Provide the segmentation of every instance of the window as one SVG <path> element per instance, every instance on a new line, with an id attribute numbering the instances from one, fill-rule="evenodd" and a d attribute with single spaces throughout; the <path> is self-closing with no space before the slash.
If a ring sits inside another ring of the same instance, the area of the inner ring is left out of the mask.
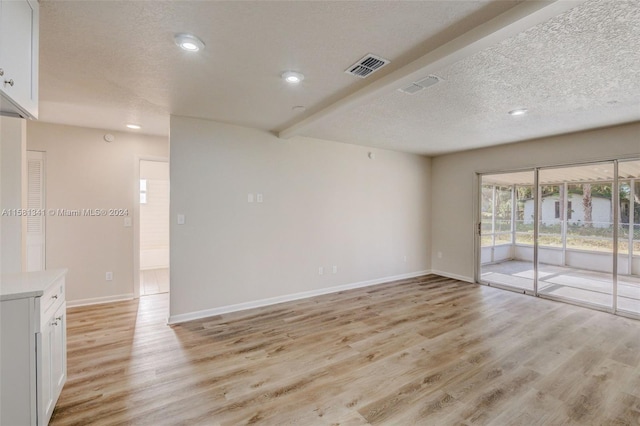
<path id="1" fill-rule="evenodd" d="M 562 219 L 560 213 L 560 201 L 556 201 L 555 204 L 555 218 L 558 219 Z M 572 217 L 572 202 L 568 200 L 567 206 L 568 210 L 567 211 L 567 219 L 571 219 Z"/>
<path id="2" fill-rule="evenodd" d="M 568 201 L 567 212 L 567 219 L 571 219 L 572 217 L 572 202 L 570 201 Z"/>

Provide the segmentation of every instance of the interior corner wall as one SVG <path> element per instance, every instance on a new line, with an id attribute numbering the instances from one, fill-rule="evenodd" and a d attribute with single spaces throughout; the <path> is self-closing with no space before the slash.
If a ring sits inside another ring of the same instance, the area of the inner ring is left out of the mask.
<path id="1" fill-rule="evenodd" d="M 65 216 L 59 210 L 72 212 L 87 209 L 125 209 L 133 218 L 134 206 L 138 199 L 137 164 L 139 157 L 146 156 L 169 158 L 169 145 L 167 137 L 151 136 L 29 121 L 27 125 L 27 150 L 45 151 L 45 182 L 46 208 L 57 212 L 46 216 L 46 269 L 68 267 L 66 282 L 68 303 L 77 304 L 115 300 L 134 296 L 134 227 L 125 227 L 123 216 Z M 109 144 L 104 138 L 106 132 L 115 135 L 115 140 Z M 105 281 L 105 274 L 109 271 L 113 272 L 113 281 Z"/>
<path id="2" fill-rule="evenodd" d="M 476 216 L 474 197 L 476 197 L 476 173 L 496 172 L 554 165 L 568 164 L 626 157 L 640 157 L 640 122 L 619 126 L 552 137 L 506 145 L 468 151 L 435 157 L 432 161 L 432 197 L 434 201 L 432 208 L 432 272 L 472 281 L 474 280 L 475 257 L 474 253 Z"/>
<path id="3" fill-rule="evenodd" d="M 0 196 L 0 210 L 22 209 L 24 207 L 26 188 L 26 120 L 17 118 L 0 117 Z M 26 223 L 23 217 L 8 212 L 0 218 L 1 239 L 0 258 L 0 271 L 5 274 L 22 272 L 26 237 L 25 232 Z"/>
<path id="4" fill-rule="evenodd" d="M 171 116 L 171 237 L 171 292 L 170 311 L 172 317 L 308 292 L 321 291 L 335 287 L 430 270 L 430 159 L 426 157 L 347 144 L 305 138 L 281 139 L 265 131 L 203 120 Z M 178 214 L 185 215 L 185 225 L 177 225 Z M 375 160 L 368 157 L 368 152 L 375 152 Z M 258 203 L 259 193 L 264 200 Z"/>

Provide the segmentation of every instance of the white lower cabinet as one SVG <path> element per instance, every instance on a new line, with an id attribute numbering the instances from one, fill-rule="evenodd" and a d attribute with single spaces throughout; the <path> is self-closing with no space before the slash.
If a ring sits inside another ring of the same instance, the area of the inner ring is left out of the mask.
<path id="1" fill-rule="evenodd" d="M 41 397 L 37 400 L 38 409 L 38 419 L 47 419 L 46 425 L 51 417 L 56 403 L 66 379 L 66 306 L 63 302 L 60 307 L 45 320 L 41 332 L 37 335 L 36 346 L 37 362 L 36 369 L 38 390 L 37 395 Z"/>
<path id="2" fill-rule="evenodd" d="M 0 385 L 0 424 L 13 426 L 32 425 L 39 426 L 48 424 L 66 380 L 66 333 L 65 270 L 58 270 L 57 273 L 47 274 L 48 271 L 20 274 L 24 276 L 47 277 L 52 280 L 48 285 L 46 278 L 39 281 L 43 289 L 35 294 L 26 292 L 26 297 L 20 297 L 20 292 L 7 294 L 5 284 L 7 277 L 3 276 L 0 312 L 1 319 L 0 332 L 0 363 L 2 378 Z"/>

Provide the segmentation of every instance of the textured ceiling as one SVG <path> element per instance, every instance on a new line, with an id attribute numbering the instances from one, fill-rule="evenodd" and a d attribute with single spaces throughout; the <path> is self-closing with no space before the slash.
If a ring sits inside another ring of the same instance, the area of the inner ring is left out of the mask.
<path id="1" fill-rule="evenodd" d="M 126 122 L 138 122 L 147 133 L 168 134 L 169 114 L 205 118 L 270 130 L 286 125 L 303 116 L 291 110 L 293 106 L 304 105 L 308 113 L 325 106 L 497 15 L 519 3 L 515 1 L 346 2 L 321 1 L 280 2 L 264 1 L 207 2 L 183 1 L 63 1 L 43 0 L 41 4 L 41 117 L 42 121 L 121 129 Z M 364 80 L 345 74 L 346 68 L 367 53 L 374 53 L 391 60 L 391 64 Z M 199 55 L 182 52 L 173 43 L 173 33 L 190 31 L 203 39 L 207 47 Z M 279 75 L 288 69 L 304 72 L 306 79 L 297 87 L 286 87 Z"/>
<path id="2" fill-rule="evenodd" d="M 640 120 L 640 1 L 605 1 L 591 0 L 543 23 L 436 72 L 445 81 L 412 96 L 394 90 L 367 104 L 321 122 L 306 134 L 314 137 L 433 155 L 443 153 Z M 524 106 L 530 111 L 527 115 L 515 117 L 506 114 L 511 110 Z"/>
<path id="3" fill-rule="evenodd" d="M 42 121 L 121 130 L 126 122 L 140 123 L 146 133 L 168 135 L 169 114 L 211 119 L 273 131 L 286 129 L 409 67 L 413 61 L 504 12 L 515 10 L 521 2 L 497 0 L 392 2 L 388 1 L 341 2 L 327 1 L 274 2 L 270 1 L 41 1 L 40 117 Z M 640 0 L 589 0 L 561 14 L 463 58 L 434 72 L 445 80 L 415 95 L 400 93 L 401 82 L 367 101 L 340 113 L 320 119 L 297 134 L 324 139 L 431 155 L 640 120 Z M 345 68 L 369 52 L 390 59 L 392 63 L 363 81 L 344 73 Z M 196 55 L 180 51 L 173 43 L 173 33 L 193 32 L 205 41 L 206 50 Z M 297 87 L 286 87 L 279 75 L 289 69 L 303 72 L 307 78 Z M 518 107 L 529 108 L 529 115 L 511 118 L 506 112 Z M 305 105 L 306 113 L 294 112 L 291 107 Z"/>

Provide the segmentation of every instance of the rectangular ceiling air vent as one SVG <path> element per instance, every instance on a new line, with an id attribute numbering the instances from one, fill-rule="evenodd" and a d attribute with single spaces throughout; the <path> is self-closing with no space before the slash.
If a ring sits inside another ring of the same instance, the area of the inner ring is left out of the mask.
<path id="1" fill-rule="evenodd" d="M 398 89 L 400 91 L 404 93 L 410 94 L 414 94 L 425 89 L 425 87 L 414 83 L 411 84 L 405 87 Z"/>
<path id="2" fill-rule="evenodd" d="M 390 61 L 375 55 L 368 54 L 354 64 L 349 67 L 345 72 L 360 78 L 364 78 L 391 62 Z"/>
<path id="3" fill-rule="evenodd" d="M 414 82 L 404 87 L 397 89 L 404 93 L 412 95 L 421 91 L 427 88 L 436 84 L 442 80 L 441 78 L 434 75 L 429 75 L 429 76 Z"/>

